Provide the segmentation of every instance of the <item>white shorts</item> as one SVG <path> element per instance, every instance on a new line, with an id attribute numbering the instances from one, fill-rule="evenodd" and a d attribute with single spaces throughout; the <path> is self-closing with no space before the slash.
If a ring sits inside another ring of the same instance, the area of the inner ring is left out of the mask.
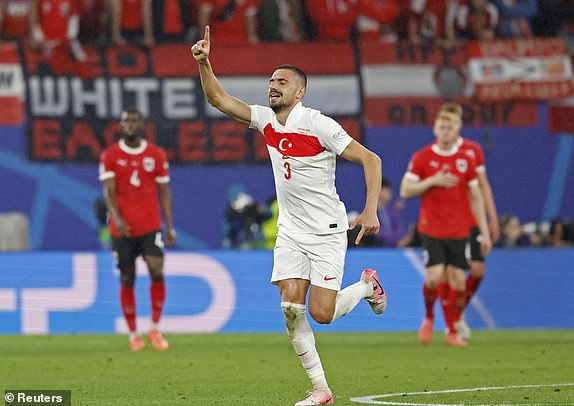
<path id="1" fill-rule="evenodd" d="M 344 265 L 347 247 L 347 232 L 342 232 L 324 235 L 304 234 L 286 235 L 280 232 L 277 237 L 276 245 L 274 251 L 274 264 L 271 282 L 276 283 L 281 280 L 290 279 L 303 279 L 308 280 L 314 285 L 333 290 L 339 291 L 341 287 L 344 269 Z"/>

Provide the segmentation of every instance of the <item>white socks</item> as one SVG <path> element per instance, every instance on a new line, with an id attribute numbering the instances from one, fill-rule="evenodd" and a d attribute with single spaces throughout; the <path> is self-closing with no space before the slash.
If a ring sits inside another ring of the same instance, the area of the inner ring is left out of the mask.
<path id="1" fill-rule="evenodd" d="M 285 318 L 288 336 L 296 353 L 299 357 L 310 379 L 314 389 L 328 389 L 328 387 L 321 362 L 317 351 L 315 347 L 315 341 L 314 336 L 306 316 L 306 306 L 302 304 L 297 304 L 286 302 L 281 302 L 281 307 Z"/>
<path id="2" fill-rule="evenodd" d="M 370 297 L 373 293 L 373 287 L 372 283 L 360 280 L 354 284 L 347 287 L 337 293 L 334 315 L 332 321 L 336 320 L 336 319 L 349 313 L 363 298 Z"/>

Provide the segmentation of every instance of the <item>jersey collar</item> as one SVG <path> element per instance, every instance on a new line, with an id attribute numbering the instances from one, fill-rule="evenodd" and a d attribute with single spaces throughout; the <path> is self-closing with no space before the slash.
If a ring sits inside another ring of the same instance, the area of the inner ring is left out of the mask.
<path id="1" fill-rule="evenodd" d="M 450 156 L 454 155 L 458 152 L 459 148 L 459 147 L 456 142 L 449 150 L 444 150 L 439 147 L 438 144 L 433 144 L 431 147 L 432 151 L 438 155 L 443 156 Z"/>
<path id="2" fill-rule="evenodd" d="M 298 102 L 293 108 L 289 114 L 286 121 L 285 126 L 286 126 L 291 122 L 296 121 L 294 122 L 298 121 L 302 113 L 303 109 L 303 107 L 302 102 Z"/>
<path id="3" fill-rule="evenodd" d="M 122 138 L 119 142 L 119 148 L 124 152 L 131 155 L 136 155 L 140 154 L 145 150 L 147 146 L 147 142 L 146 140 L 142 140 L 140 146 L 136 148 L 129 147 Z"/>

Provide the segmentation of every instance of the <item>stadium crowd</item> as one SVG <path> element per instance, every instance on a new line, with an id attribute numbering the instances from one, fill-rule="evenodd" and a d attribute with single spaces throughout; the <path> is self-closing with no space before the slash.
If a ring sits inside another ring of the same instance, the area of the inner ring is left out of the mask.
<path id="1" fill-rule="evenodd" d="M 63 44 L 71 44 L 73 54 L 79 59 L 84 57 L 80 44 L 115 45 L 137 44 L 146 46 L 173 41 L 193 43 L 208 23 L 219 33 L 218 44 L 255 44 L 260 42 L 347 41 L 357 37 L 387 41 L 407 40 L 414 44 L 452 46 L 467 39 L 489 40 L 495 38 L 517 38 L 533 36 L 564 36 L 574 52 L 574 0 L 568 0 L 312 0 L 17 0 L 0 0 L 0 39 L 5 40 L 29 40 L 31 45 L 48 53 Z"/>

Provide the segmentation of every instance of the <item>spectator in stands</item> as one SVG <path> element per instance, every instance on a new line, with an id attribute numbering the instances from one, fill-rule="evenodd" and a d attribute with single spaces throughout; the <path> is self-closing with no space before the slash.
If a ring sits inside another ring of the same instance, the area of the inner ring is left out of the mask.
<path id="1" fill-rule="evenodd" d="M 398 39 L 393 27 L 400 11 L 400 6 L 397 0 L 359 0 L 359 14 L 357 22 L 358 33 L 361 39 L 370 39 L 375 40 L 380 39 L 387 42 L 394 42 Z"/>
<path id="2" fill-rule="evenodd" d="M 461 6 L 458 11 L 456 21 L 457 37 L 465 39 L 485 41 L 494 39 L 496 35 L 496 30 L 498 22 L 498 9 L 487 0 L 470 0 L 469 3 Z"/>
<path id="3" fill-rule="evenodd" d="M 301 0 L 262 0 L 258 17 L 260 38 L 264 42 L 297 42 L 310 38 L 307 31 L 305 10 Z"/>
<path id="4" fill-rule="evenodd" d="M 0 38 L 13 39 L 22 39 L 28 35 L 29 29 L 29 23 L 31 8 L 33 0 L 0 0 Z"/>
<path id="5" fill-rule="evenodd" d="M 532 34 L 529 20 L 537 13 L 538 9 L 537 0 L 492 0 L 499 10 L 500 20 L 498 30 L 498 36 L 504 38 L 517 38 L 528 37 Z"/>
<path id="6" fill-rule="evenodd" d="M 356 22 L 358 15 L 358 8 L 356 0 L 342 0 L 338 1 L 328 0 L 314 0 L 305 2 L 306 8 L 316 32 L 317 40 L 326 41 L 349 41 L 352 36 L 353 28 Z"/>
<path id="7" fill-rule="evenodd" d="M 380 225 L 380 228 L 378 236 L 380 240 L 380 245 L 388 247 L 404 246 L 405 242 L 403 240 L 407 233 L 407 231 L 403 221 L 401 212 L 405 203 L 402 199 L 392 203 L 393 194 L 390 182 L 385 178 L 383 178 L 381 190 L 379 195 L 377 213 Z"/>
<path id="8" fill-rule="evenodd" d="M 108 17 L 106 10 L 105 0 L 79 0 L 79 11 L 80 17 L 78 38 L 83 44 L 90 43 L 102 44 L 105 40 L 105 35 Z"/>
<path id="9" fill-rule="evenodd" d="M 216 32 L 218 32 L 218 44 L 238 45 L 243 44 L 254 44 L 259 43 L 259 38 L 257 32 L 257 16 L 259 9 L 259 0 L 199 0 L 199 5 L 198 26 L 202 34 L 207 24 Z"/>
<path id="10" fill-rule="evenodd" d="M 351 40 L 355 32 L 355 27 L 357 27 L 362 37 L 368 38 L 379 37 L 381 34 L 381 25 L 389 25 L 393 23 L 399 12 L 399 4 L 394 0 L 341 0 L 337 1 L 329 0 L 316 0 L 306 2 L 306 7 L 317 33 L 317 39 L 325 41 L 347 41 Z M 359 20 L 360 16 L 364 17 Z"/>
<path id="11" fill-rule="evenodd" d="M 532 245 L 530 237 L 523 230 L 520 220 L 516 215 L 507 214 L 502 216 L 501 223 L 501 235 L 499 240 L 496 245 L 497 247 L 506 248 L 526 247 Z"/>
<path id="12" fill-rule="evenodd" d="M 108 0 L 108 11 L 111 16 L 111 30 L 112 42 L 116 45 L 125 45 L 128 43 L 138 42 L 142 40 L 145 46 L 154 46 L 152 8 L 152 0 Z"/>
<path id="13" fill-rule="evenodd" d="M 190 0 L 154 0 L 152 5 L 153 23 L 155 39 L 161 42 L 182 42 L 186 40 L 189 31 L 193 29 L 191 22 L 191 17 L 192 13 Z"/>
<path id="14" fill-rule="evenodd" d="M 455 43 L 455 30 L 454 25 L 458 4 L 458 0 L 417 0 L 411 2 L 410 13 L 408 21 L 408 33 L 409 39 L 412 44 L 426 46 L 431 46 L 435 45 L 447 47 L 452 47 Z"/>
<path id="15" fill-rule="evenodd" d="M 45 56 L 51 58 L 54 64 L 64 64 L 69 60 L 68 55 L 70 52 L 77 61 L 84 61 L 86 56 L 77 38 L 79 30 L 79 8 L 76 0 L 34 0 L 31 11 L 31 16 L 30 23 L 31 27 L 32 47 L 39 50 Z"/>

